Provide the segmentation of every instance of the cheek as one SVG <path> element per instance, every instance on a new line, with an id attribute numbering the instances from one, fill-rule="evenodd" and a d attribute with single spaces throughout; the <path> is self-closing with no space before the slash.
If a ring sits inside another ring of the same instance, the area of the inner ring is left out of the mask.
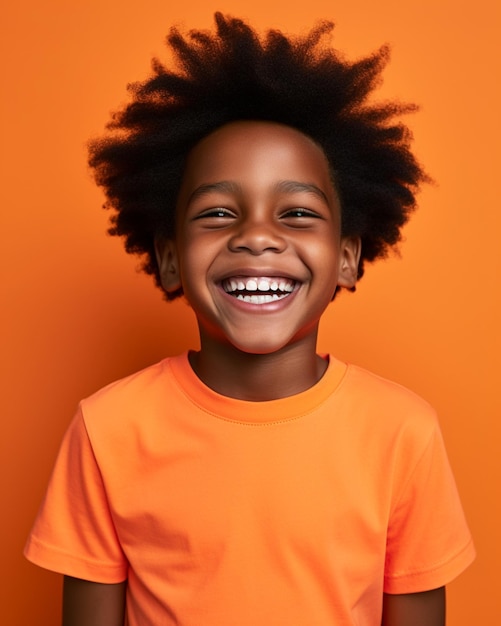
<path id="1" fill-rule="evenodd" d="M 312 273 L 313 287 L 317 290 L 319 301 L 321 301 L 321 306 L 326 305 L 330 302 L 338 284 L 339 272 L 339 258 L 336 253 L 335 249 L 328 245 L 319 245 L 316 250 L 315 258 L 310 258 L 310 269 Z"/>
<path id="2" fill-rule="evenodd" d="M 213 259 L 213 248 L 207 240 L 194 237 L 190 240 L 190 236 L 188 232 L 181 242 L 182 253 L 180 256 L 180 273 L 185 293 L 200 289 L 202 285 L 206 284 Z"/>
<path id="3" fill-rule="evenodd" d="M 320 275 L 327 274 L 332 275 L 336 268 L 339 252 L 339 245 L 335 237 L 328 234 L 322 235 L 313 235 L 307 240 L 303 240 L 298 248 L 302 250 L 302 257 L 306 260 L 312 271 Z"/>

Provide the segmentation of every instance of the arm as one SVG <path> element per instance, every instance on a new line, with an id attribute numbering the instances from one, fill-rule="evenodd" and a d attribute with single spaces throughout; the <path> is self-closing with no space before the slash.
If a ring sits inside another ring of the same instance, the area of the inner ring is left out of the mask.
<path id="1" fill-rule="evenodd" d="M 403 594 L 384 594 L 383 603 L 383 611 L 382 626 L 445 626 L 445 587 L 419 593 Z"/>
<path id="2" fill-rule="evenodd" d="M 115 584 L 102 584 L 65 576 L 63 588 L 63 626 L 124 626 L 125 612 L 125 602 L 126 582 Z"/>

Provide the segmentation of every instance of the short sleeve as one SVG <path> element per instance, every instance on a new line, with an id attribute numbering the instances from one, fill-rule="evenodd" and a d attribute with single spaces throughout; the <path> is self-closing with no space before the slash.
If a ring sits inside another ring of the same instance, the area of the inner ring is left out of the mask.
<path id="1" fill-rule="evenodd" d="M 436 424 L 421 454 L 410 470 L 397 498 L 391 515 L 387 538 L 387 553 L 385 571 L 384 592 L 396 594 L 410 593 L 434 589 L 447 584 L 466 568 L 474 558 L 475 552 L 446 453 L 440 430 Z M 410 459 L 402 459 L 405 465 Z"/>
<path id="2" fill-rule="evenodd" d="M 25 557 L 39 566 L 67 575 L 96 582 L 111 583 L 121 582 L 127 578 L 127 563 L 118 539 L 102 479 L 85 426 L 80 408 L 64 437 L 45 497 L 25 548 Z"/>

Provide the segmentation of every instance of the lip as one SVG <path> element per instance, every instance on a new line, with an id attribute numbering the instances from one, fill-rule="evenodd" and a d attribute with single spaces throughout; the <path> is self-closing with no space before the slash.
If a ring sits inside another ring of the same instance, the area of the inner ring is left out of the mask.
<path id="1" fill-rule="evenodd" d="M 216 282 L 220 283 L 227 279 L 250 278 L 277 279 L 283 278 L 290 281 L 293 281 L 300 284 L 304 281 L 289 271 L 284 269 L 265 267 L 261 267 L 252 268 L 250 267 L 238 268 L 234 268 L 233 270 L 226 272 L 216 279 Z"/>

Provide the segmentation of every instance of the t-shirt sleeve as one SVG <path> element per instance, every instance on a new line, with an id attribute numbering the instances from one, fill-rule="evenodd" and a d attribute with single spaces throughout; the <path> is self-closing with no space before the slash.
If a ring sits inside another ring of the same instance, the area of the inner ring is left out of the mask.
<path id="1" fill-rule="evenodd" d="M 447 584 L 466 568 L 475 557 L 475 552 L 438 425 L 436 423 L 423 451 L 409 470 L 396 498 L 388 528 L 384 589 L 386 593 L 401 594 L 430 590 Z M 403 457 L 402 461 L 405 465 L 410 460 Z"/>
<path id="2" fill-rule="evenodd" d="M 127 578 L 127 562 L 118 539 L 100 471 L 95 458 L 80 408 L 64 437 L 45 497 L 25 548 L 25 557 L 39 566 L 67 575 L 96 582 L 109 583 L 121 582 Z"/>

